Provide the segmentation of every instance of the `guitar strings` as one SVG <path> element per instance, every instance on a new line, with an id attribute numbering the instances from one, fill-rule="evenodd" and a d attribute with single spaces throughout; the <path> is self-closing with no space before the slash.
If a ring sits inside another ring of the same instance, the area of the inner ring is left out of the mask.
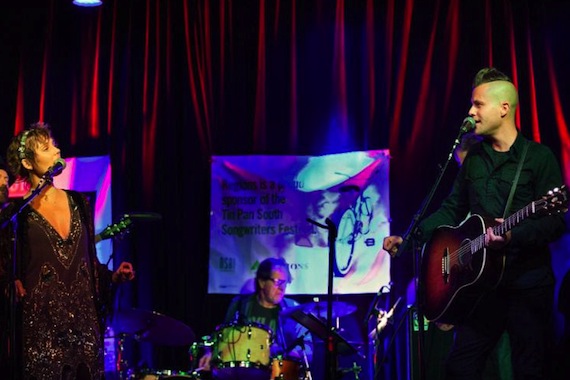
<path id="1" fill-rule="evenodd" d="M 540 201 L 532 202 L 523 208 L 505 219 L 503 223 L 493 227 L 493 233 L 497 235 L 502 235 L 504 234 L 530 215 L 531 215 L 531 209 L 536 203 L 538 206 L 535 211 L 542 208 L 544 203 L 547 203 L 543 200 L 538 200 Z M 454 251 L 449 254 L 449 258 L 455 259 L 459 258 L 468 253 L 474 253 L 485 247 L 484 244 L 486 233 L 483 233 L 476 238 L 469 241 L 469 244 L 464 244 Z"/>

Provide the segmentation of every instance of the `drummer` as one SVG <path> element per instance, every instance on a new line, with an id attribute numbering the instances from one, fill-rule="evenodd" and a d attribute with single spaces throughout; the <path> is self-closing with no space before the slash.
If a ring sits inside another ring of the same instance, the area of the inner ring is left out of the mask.
<path id="1" fill-rule="evenodd" d="M 285 297 L 286 287 L 291 281 L 291 276 L 287 262 L 281 258 L 267 258 L 260 263 L 256 273 L 254 293 L 236 296 L 229 305 L 225 319 L 225 323 L 234 322 L 238 324 L 257 323 L 267 326 L 273 333 L 274 342 L 271 348 L 271 357 L 281 356 L 296 360 L 303 364 L 311 363 L 313 351 L 312 338 L 308 330 L 289 317 L 280 317 L 281 312 L 286 309 L 300 304 L 294 300 Z M 199 366 L 204 369 L 209 370 L 211 354 L 207 354 L 200 359 Z"/>

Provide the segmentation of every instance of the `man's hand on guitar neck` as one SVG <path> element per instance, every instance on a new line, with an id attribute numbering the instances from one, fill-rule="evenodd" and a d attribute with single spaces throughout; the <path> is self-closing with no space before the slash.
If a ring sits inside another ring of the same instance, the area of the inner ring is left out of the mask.
<path id="1" fill-rule="evenodd" d="M 403 240 L 404 239 L 400 236 L 389 236 L 384 238 L 383 243 L 383 249 L 387 251 L 392 257 L 395 257 L 398 251 L 399 246 L 402 244 Z"/>
<path id="2" fill-rule="evenodd" d="M 502 249 L 504 247 L 511 241 L 511 230 L 507 231 L 504 235 L 495 235 L 492 227 L 487 227 L 485 238 L 485 246 L 491 249 L 496 250 Z M 499 223 L 503 223 L 505 219 L 501 218 L 496 218 L 495 221 Z"/>

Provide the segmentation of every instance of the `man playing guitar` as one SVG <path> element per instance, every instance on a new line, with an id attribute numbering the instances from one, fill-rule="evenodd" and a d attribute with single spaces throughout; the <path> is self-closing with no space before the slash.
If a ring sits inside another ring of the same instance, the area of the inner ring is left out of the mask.
<path id="1" fill-rule="evenodd" d="M 471 147 L 447 197 L 436 211 L 421 222 L 414 239 L 425 244 L 422 256 L 423 307 L 428 320 L 455 324 L 455 337 L 446 368 L 447 379 L 480 379 L 486 359 L 504 331 L 509 332 L 514 378 L 549 378 L 549 352 L 552 342 L 554 279 L 548 244 L 561 236 L 565 230 L 564 216 L 550 211 L 567 211 L 567 198 L 559 165 L 552 151 L 545 146 L 527 139 L 520 133 L 515 123 L 515 115 L 518 104 L 518 92 L 509 77 L 494 68 L 484 68 L 478 72 L 474 80 L 469 116 L 475 120 L 474 133 L 483 140 Z M 383 248 L 394 256 L 403 240 L 399 235 L 384 238 Z"/>

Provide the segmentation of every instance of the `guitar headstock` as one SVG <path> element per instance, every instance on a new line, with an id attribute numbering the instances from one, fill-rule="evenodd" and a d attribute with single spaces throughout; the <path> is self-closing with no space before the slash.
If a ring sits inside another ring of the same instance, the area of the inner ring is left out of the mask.
<path id="1" fill-rule="evenodd" d="M 544 210 L 549 214 L 564 212 L 568 212 L 568 193 L 566 184 L 551 190 L 541 199 L 542 203 L 541 205 Z"/>
<path id="2" fill-rule="evenodd" d="M 112 224 L 108 226 L 95 237 L 96 242 L 115 237 L 119 236 L 128 231 L 129 227 L 132 223 L 131 219 L 128 215 L 124 215 L 119 222 Z"/>

